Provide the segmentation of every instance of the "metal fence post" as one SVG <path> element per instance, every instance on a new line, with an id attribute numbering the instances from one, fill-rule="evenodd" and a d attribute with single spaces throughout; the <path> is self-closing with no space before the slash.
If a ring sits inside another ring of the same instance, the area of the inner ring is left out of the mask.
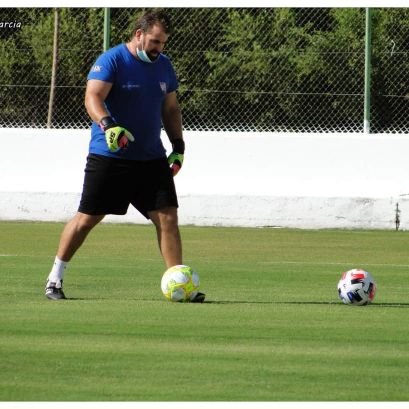
<path id="1" fill-rule="evenodd" d="M 370 133 L 370 122 L 371 100 L 371 65 L 372 43 L 372 21 L 371 17 L 372 13 L 371 8 L 367 7 L 366 10 L 366 18 L 365 41 L 365 84 L 364 107 L 364 133 Z"/>
<path id="2" fill-rule="evenodd" d="M 104 8 L 104 41 L 103 46 L 105 52 L 110 46 L 110 8 Z"/>
<path id="3" fill-rule="evenodd" d="M 52 66 L 51 79 L 49 100 L 47 120 L 47 128 L 52 128 L 53 111 L 54 113 L 55 95 L 56 81 L 58 65 L 58 53 L 59 31 L 59 13 L 58 8 L 55 8 L 54 13 L 54 25 L 53 48 L 53 53 Z"/>

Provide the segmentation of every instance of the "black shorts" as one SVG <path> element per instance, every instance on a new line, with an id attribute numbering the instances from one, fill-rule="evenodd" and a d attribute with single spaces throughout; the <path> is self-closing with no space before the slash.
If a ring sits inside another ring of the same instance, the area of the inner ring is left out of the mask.
<path id="1" fill-rule="evenodd" d="M 136 161 L 119 159 L 93 154 L 88 154 L 85 172 L 83 190 L 78 211 L 90 215 L 104 215 L 109 214 L 122 215 L 126 214 L 129 204 L 133 205 L 137 210 L 147 218 L 149 211 L 162 209 L 168 207 L 179 207 L 172 173 L 166 158 L 147 161 Z"/>

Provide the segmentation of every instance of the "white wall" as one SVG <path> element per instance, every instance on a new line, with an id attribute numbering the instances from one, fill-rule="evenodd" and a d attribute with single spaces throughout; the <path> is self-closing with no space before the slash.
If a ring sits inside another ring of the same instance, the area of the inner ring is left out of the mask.
<path id="1" fill-rule="evenodd" d="M 395 228 L 395 211 L 397 202 L 401 211 L 401 228 L 409 228 L 409 135 L 317 134 L 225 133 L 199 133 L 185 132 L 187 149 L 183 169 L 175 179 L 179 196 L 180 207 L 179 214 L 181 224 L 245 226 L 274 226 L 308 228 L 340 227 L 345 228 Z M 0 220 L 46 220 L 65 221 L 75 213 L 82 188 L 83 174 L 89 139 L 89 130 L 0 129 L 0 143 L 3 149 L 0 164 Z M 108 216 L 106 221 L 145 223 L 145 219 L 132 209 L 126 216 Z"/>

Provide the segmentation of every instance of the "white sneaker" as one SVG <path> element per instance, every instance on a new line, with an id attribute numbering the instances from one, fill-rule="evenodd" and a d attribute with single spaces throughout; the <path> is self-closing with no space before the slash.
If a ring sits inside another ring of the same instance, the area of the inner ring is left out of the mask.
<path id="1" fill-rule="evenodd" d="M 55 282 L 50 282 L 48 279 L 46 284 L 45 291 L 45 295 L 48 299 L 53 300 L 57 300 L 66 299 L 65 295 L 62 289 L 63 280 L 62 282 L 62 280 Z"/>

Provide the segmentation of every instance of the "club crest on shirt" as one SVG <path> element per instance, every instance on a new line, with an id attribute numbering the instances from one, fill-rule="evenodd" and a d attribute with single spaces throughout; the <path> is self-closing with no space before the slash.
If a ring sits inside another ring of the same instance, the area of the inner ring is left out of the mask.
<path id="1" fill-rule="evenodd" d="M 163 94 L 166 95 L 167 91 L 167 87 L 166 82 L 161 82 L 159 83 Z"/>

